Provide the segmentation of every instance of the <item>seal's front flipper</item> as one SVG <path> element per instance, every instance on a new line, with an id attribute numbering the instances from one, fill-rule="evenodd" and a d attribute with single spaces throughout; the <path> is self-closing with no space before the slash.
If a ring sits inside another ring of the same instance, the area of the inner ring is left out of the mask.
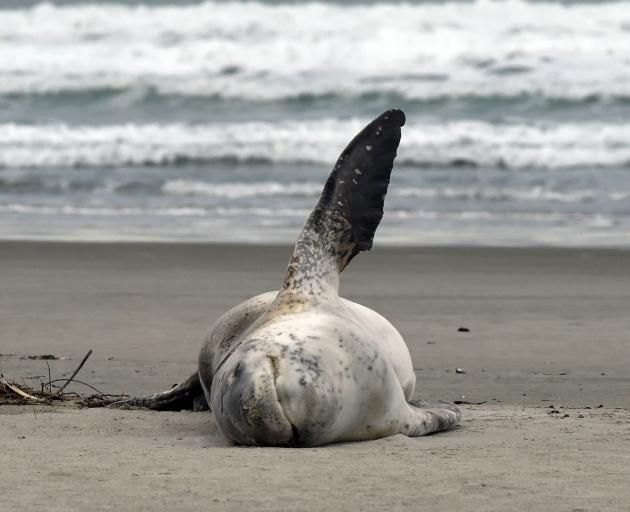
<path id="1" fill-rule="evenodd" d="M 117 408 L 144 408 L 153 410 L 168 411 L 190 410 L 199 411 L 209 409 L 200 381 L 198 373 L 196 372 L 179 384 L 169 390 L 145 397 L 135 398 L 114 402 L 108 407 Z"/>
<path id="2" fill-rule="evenodd" d="M 415 400 L 407 403 L 408 407 L 408 419 L 405 424 L 401 433 L 412 437 L 425 435 L 440 431 L 449 430 L 455 427 L 461 419 L 461 411 L 458 406 L 453 403 L 439 400 L 433 401 Z"/>
<path id="3" fill-rule="evenodd" d="M 294 291 L 310 294 L 316 294 L 326 289 L 338 289 L 338 275 L 358 252 L 371 249 L 375 232 L 383 216 L 384 201 L 401 136 L 401 128 L 405 123 L 405 115 L 401 110 L 393 109 L 384 113 L 370 123 L 349 143 L 340 156 L 325 185 L 320 199 L 299 236 L 287 273 L 282 291 Z M 314 286 L 313 279 L 320 281 L 319 286 Z"/>

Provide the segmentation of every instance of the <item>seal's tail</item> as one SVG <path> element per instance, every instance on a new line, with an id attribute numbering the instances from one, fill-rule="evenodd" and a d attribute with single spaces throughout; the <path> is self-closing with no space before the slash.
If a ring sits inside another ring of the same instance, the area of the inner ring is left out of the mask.
<path id="1" fill-rule="evenodd" d="M 394 109 L 385 112 L 368 124 L 346 147 L 337 161 L 326 183 L 319 200 L 299 236 L 282 289 L 302 291 L 305 284 L 311 289 L 313 276 L 330 281 L 334 288 L 338 275 L 358 252 L 371 249 L 375 232 L 383 216 L 384 201 L 401 136 L 401 127 L 406 123 L 405 114 L 400 110 Z"/>

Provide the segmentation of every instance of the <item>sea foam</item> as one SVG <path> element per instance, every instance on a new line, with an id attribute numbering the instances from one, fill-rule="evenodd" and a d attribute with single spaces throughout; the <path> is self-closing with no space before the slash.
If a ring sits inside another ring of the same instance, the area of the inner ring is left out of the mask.
<path id="1" fill-rule="evenodd" d="M 576 3 L 478 0 L 474 2 L 337 4 L 315 3 L 268 4 L 255 2 L 207 2 L 195 5 L 155 6 L 113 4 L 65 5 L 42 4 L 29 9 L 0 10 L 0 94 L 14 94 L 149 87 L 162 93 L 266 100 L 304 95 L 394 93 L 407 98 L 427 98 L 464 95 L 507 96 L 536 93 L 559 98 L 586 98 L 595 94 L 627 97 L 630 93 L 630 2 Z"/>
<path id="2" fill-rule="evenodd" d="M 65 167 L 99 167 L 129 165 L 169 165 L 196 162 L 250 162 L 295 163 L 306 162 L 331 166 L 343 148 L 343 143 L 359 131 L 367 120 L 361 119 L 346 120 L 325 119 L 321 120 L 202 124 L 133 124 L 102 126 L 0 124 L 0 167 L 10 168 Z M 630 123 L 491 123 L 479 121 L 453 121 L 444 123 L 409 123 L 404 129 L 404 135 L 399 152 L 398 164 L 419 168 L 461 166 L 518 169 L 535 168 L 558 169 L 580 167 L 624 167 L 630 163 Z"/>

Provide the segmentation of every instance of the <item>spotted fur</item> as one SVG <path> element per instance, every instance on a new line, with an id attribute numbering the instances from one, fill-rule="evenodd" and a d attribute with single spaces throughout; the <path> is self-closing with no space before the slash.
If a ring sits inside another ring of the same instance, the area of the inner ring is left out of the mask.
<path id="1" fill-rule="evenodd" d="M 451 403 L 410 402 L 415 386 L 415 378 L 408 349 L 399 333 L 385 318 L 370 309 L 339 297 L 339 275 L 355 255 L 371 248 L 374 234 L 383 214 L 383 203 L 406 116 L 399 110 L 391 110 L 376 118 L 359 133 L 342 153 L 325 185 L 321 198 L 300 233 L 281 288 L 248 300 L 224 314 L 211 329 L 200 353 L 198 373 L 190 377 L 186 386 L 134 402 L 149 406 L 178 400 L 183 390 L 202 389 L 221 433 L 236 443 L 246 445 L 309 446 L 334 442 L 374 439 L 398 433 L 417 436 L 454 427 L 460 419 L 459 409 Z"/>

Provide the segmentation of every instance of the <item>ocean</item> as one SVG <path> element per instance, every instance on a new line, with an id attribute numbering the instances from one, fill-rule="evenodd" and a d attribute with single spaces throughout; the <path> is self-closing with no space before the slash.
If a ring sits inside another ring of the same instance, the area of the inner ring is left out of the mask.
<path id="1" fill-rule="evenodd" d="M 382 220 L 375 244 L 630 247 L 630 2 L 493 1 L 449 2 L 427 1 L 277 2 L 93 2 L 67 1 L 52 3 L 13 0 L 0 2 L 0 239 L 121 240 L 181 240 L 206 242 L 291 243 L 317 199 L 337 155 L 364 124 L 388 108 L 400 107 L 407 117 Z"/>

